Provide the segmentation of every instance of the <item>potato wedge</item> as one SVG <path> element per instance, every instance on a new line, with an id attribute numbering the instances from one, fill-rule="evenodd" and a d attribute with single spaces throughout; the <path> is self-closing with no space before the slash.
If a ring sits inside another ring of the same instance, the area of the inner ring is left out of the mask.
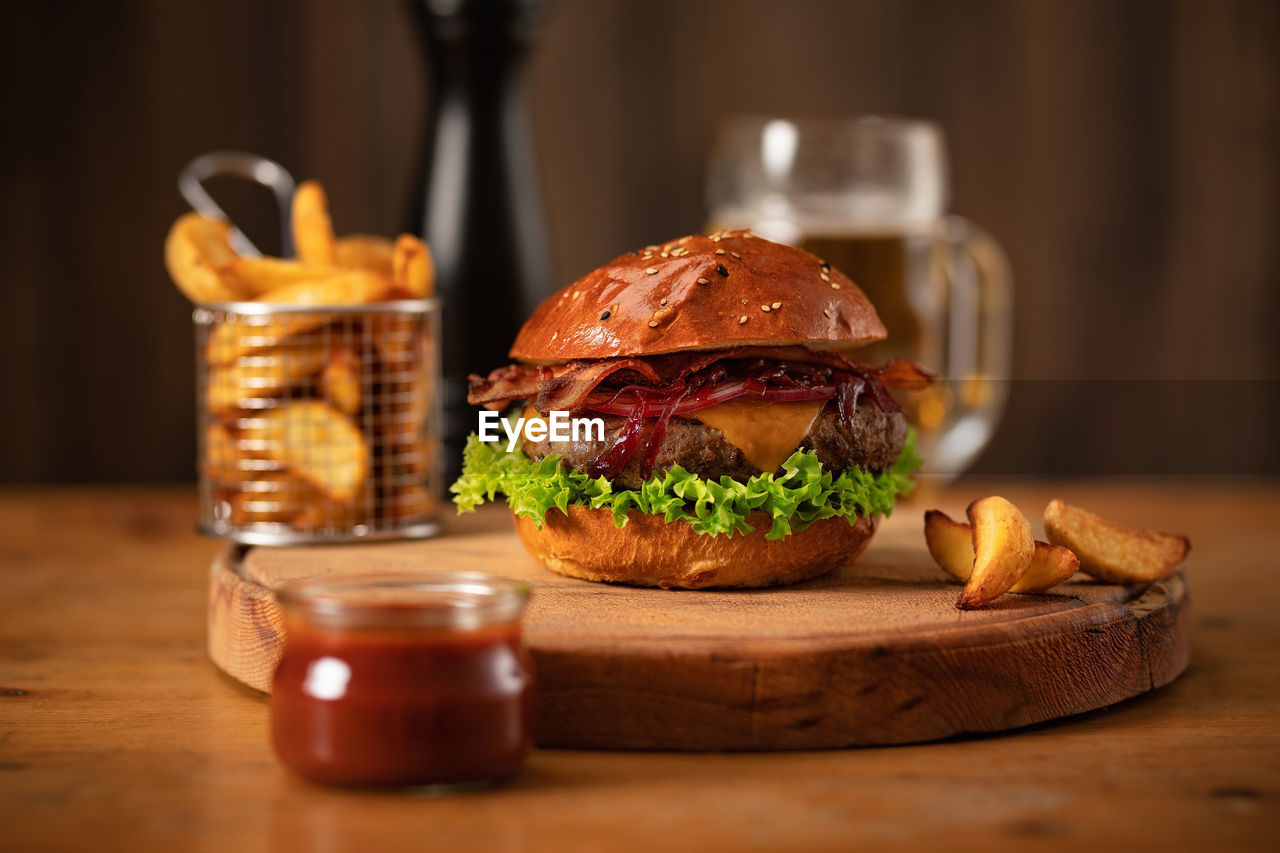
<path id="1" fill-rule="evenodd" d="M 424 486 L 420 484 L 407 484 L 396 488 L 389 498 L 388 514 L 393 521 L 401 521 L 413 519 L 425 519 L 434 515 L 437 509 L 436 501 L 432 498 Z"/>
<path id="2" fill-rule="evenodd" d="M 251 258 L 237 257 L 220 268 L 220 274 L 248 299 L 256 299 L 269 292 L 302 282 L 322 280 L 334 274 L 332 268 L 271 257 Z"/>
<path id="3" fill-rule="evenodd" d="M 961 582 L 967 581 L 971 576 L 975 559 L 971 525 L 953 520 L 940 510 L 930 510 L 925 513 L 925 538 L 928 549 L 935 562 L 946 572 Z M 1008 592 L 1028 594 L 1043 592 L 1069 579 L 1079 569 L 1079 561 L 1074 553 L 1064 547 L 1036 541 L 1034 545 L 1034 555 L 1024 575 L 1010 588 Z"/>
<path id="4" fill-rule="evenodd" d="M 284 305 L 356 305 L 377 302 L 387 298 L 392 288 L 391 281 L 376 273 L 365 270 L 331 271 L 327 276 L 307 281 L 299 281 L 262 293 L 258 300 L 264 303 Z"/>
<path id="5" fill-rule="evenodd" d="M 968 506 L 967 515 L 973 530 L 972 536 L 975 555 L 973 570 L 959 599 L 958 606 L 962 609 L 976 608 L 990 603 L 1009 590 L 1026 572 L 1034 555 L 1034 540 L 1030 524 L 1018 509 L 1008 500 L 997 495 L 977 500 Z"/>
<path id="6" fill-rule="evenodd" d="M 210 365 L 226 365 L 256 350 L 278 346 L 288 339 L 322 327 L 334 320 L 333 314 L 316 313 L 264 317 L 248 316 L 239 318 L 239 322 L 218 324 L 211 330 L 206 346 L 206 359 Z M 292 283 L 261 294 L 258 301 L 284 305 L 356 305 L 380 301 L 388 296 L 392 288 L 390 280 L 372 272 L 357 270 L 353 271 L 332 271 L 324 278 Z"/>
<path id="7" fill-rule="evenodd" d="M 230 227 L 225 221 L 206 218 L 197 213 L 191 212 L 181 216 L 175 221 L 166 238 L 164 250 L 166 267 L 176 286 L 191 300 L 198 303 L 229 301 L 244 298 L 244 294 L 219 271 L 235 259 L 236 255 L 229 242 Z"/>
<path id="8" fill-rule="evenodd" d="M 341 412 L 350 415 L 355 414 L 361 408 L 362 396 L 361 369 L 358 358 L 348 347 L 335 347 L 330 350 L 328 361 L 321 372 L 321 389 L 325 399 Z"/>
<path id="9" fill-rule="evenodd" d="M 335 239 L 325 191 L 317 181 L 309 180 L 297 185 L 292 202 L 292 226 L 296 255 L 304 263 L 326 266 L 336 266 L 338 262 Z"/>
<path id="10" fill-rule="evenodd" d="M 1152 582 L 1168 576 L 1190 551 L 1190 541 L 1184 536 L 1126 527 L 1105 519 L 1055 498 L 1045 510 L 1044 521 L 1047 535 L 1051 542 L 1067 547 L 1079 556 L 1081 570 L 1101 580 L 1120 584 Z"/>
<path id="11" fill-rule="evenodd" d="M 322 499 L 311 484 L 291 473 L 285 472 L 271 472 L 243 484 L 240 491 L 231 497 L 229 503 L 231 508 L 230 519 L 234 524 L 261 523 L 282 523 L 290 521 L 309 507 Z"/>
<path id="12" fill-rule="evenodd" d="M 392 278 L 397 288 L 402 291 L 410 298 L 420 299 L 432 296 L 434 292 L 435 270 L 433 259 L 429 249 L 419 238 L 408 234 L 401 234 L 396 239 L 393 249 L 393 273 Z"/>
<path id="13" fill-rule="evenodd" d="M 336 238 L 336 255 L 338 265 L 346 269 L 362 269 L 377 273 L 390 279 L 393 275 L 393 245 L 391 241 L 379 236 L 359 234 L 354 234 Z"/>
<path id="14" fill-rule="evenodd" d="M 369 331 L 380 358 L 389 367 L 399 371 L 412 364 L 418 355 L 418 344 L 423 343 L 425 336 L 418 335 L 419 325 L 423 321 L 420 317 L 396 314 L 390 314 L 370 319 Z"/>
<path id="15" fill-rule="evenodd" d="M 357 497 L 370 468 L 370 450 L 364 435 L 349 418 L 324 402 L 311 400 L 286 403 L 262 414 L 256 435 L 261 437 L 264 454 L 283 464 L 315 486 L 328 497 L 348 504 Z"/>
<path id="16" fill-rule="evenodd" d="M 209 411 L 216 414 L 222 414 L 241 407 L 241 401 L 275 396 L 283 390 L 320 371 L 327 361 L 328 353 L 323 347 L 286 347 L 265 350 L 258 354 L 240 359 L 236 363 L 212 368 L 209 373 L 206 391 L 206 404 Z"/>
<path id="17" fill-rule="evenodd" d="M 216 422 L 207 427 L 204 440 L 204 453 L 200 468 L 204 475 L 220 484 L 234 484 L 270 474 L 278 468 L 277 464 L 256 455 L 249 449 L 249 443 L 234 433 L 224 423 Z"/>

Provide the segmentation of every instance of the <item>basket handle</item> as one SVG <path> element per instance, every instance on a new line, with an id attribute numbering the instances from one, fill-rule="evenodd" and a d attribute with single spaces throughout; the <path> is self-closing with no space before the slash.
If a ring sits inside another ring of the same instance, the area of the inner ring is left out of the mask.
<path id="1" fill-rule="evenodd" d="M 261 253 L 248 238 L 230 219 L 205 188 L 204 182 L 215 176 L 230 176 L 252 181 L 268 188 L 274 193 L 280 212 L 282 257 L 293 257 L 295 253 L 292 237 L 291 203 L 296 185 L 294 178 L 278 163 L 265 157 L 247 152 L 231 151 L 214 151 L 198 156 L 182 169 L 178 177 L 178 191 L 195 211 L 205 216 L 220 218 L 230 223 L 230 243 L 239 255 L 250 257 L 260 257 Z"/>

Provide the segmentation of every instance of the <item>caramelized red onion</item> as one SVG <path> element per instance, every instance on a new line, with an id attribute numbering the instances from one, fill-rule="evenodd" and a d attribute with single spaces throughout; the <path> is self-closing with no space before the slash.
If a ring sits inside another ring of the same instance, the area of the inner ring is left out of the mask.
<path id="1" fill-rule="evenodd" d="M 842 423 L 851 430 L 859 400 L 864 394 L 885 413 L 901 410 L 886 386 L 914 390 L 927 386 L 933 378 L 915 363 L 896 358 L 877 368 L 858 364 L 836 353 L 819 353 L 792 347 L 784 352 L 797 358 L 770 358 L 759 349 L 746 349 L 644 359 L 633 358 L 540 367 L 517 365 L 495 371 L 487 378 L 472 377 L 470 401 L 492 407 L 517 399 L 534 399 L 537 410 L 545 412 L 564 405 L 568 410 L 626 417 L 622 428 L 589 469 L 591 476 L 616 476 L 640 451 L 643 476 L 648 479 L 671 418 L 740 398 L 777 402 L 835 400 Z"/>

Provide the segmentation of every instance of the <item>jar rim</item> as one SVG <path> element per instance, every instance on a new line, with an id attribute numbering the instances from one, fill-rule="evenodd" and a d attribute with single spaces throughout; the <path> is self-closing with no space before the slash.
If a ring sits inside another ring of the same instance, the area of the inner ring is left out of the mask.
<path id="1" fill-rule="evenodd" d="M 526 582 L 473 571 L 452 572 L 386 573 L 352 576 L 317 576 L 286 582 L 274 592 L 285 612 L 298 613 L 329 627 L 357 628 L 390 627 L 443 627 L 465 629 L 518 620 L 527 602 L 531 589 Z"/>

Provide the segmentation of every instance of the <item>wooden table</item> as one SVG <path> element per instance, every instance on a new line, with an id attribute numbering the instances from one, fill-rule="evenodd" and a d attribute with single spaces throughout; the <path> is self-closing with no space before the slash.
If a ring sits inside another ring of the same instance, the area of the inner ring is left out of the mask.
<path id="1" fill-rule="evenodd" d="M 299 782 L 276 764 L 267 745 L 266 701 L 217 672 L 204 655 L 205 574 L 221 544 L 193 534 L 194 499 L 190 488 L 0 490 L 0 850 L 201 850 L 446 848 L 470 851 L 753 849 L 849 850 L 857 846 L 954 848 L 1147 846 L 1159 849 L 1256 849 L 1280 844 L 1280 490 L 1265 483 L 1116 482 L 1056 485 L 971 480 L 939 496 L 937 504 L 956 511 L 975 495 L 1001 493 L 1035 512 L 1054 494 L 1124 519 L 1189 533 L 1195 545 L 1190 565 L 1195 622 L 1191 669 L 1171 687 L 1109 709 L 1004 735 L 908 747 L 778 754 L 671 754 L 538 751 L 519 781 L 500 791 L 442 799 L 332 791 Z M 920 506 L 906 506 L 890 523 L 918 524 Z"/>

